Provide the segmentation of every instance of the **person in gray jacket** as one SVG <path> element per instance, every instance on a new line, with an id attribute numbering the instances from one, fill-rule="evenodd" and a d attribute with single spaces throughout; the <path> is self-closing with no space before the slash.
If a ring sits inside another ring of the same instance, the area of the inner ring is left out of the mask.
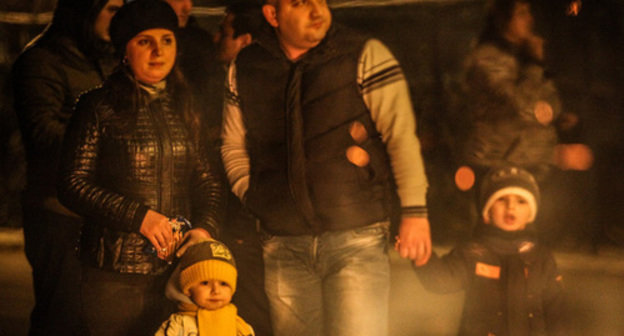
<path id="1" fill-rule="evenodd" d="M 477 176 L 481 175 L 491 167 L 506 163 L 519 165 L 528 169 L 541 181 L 555 164 L 554 149 L 558 141 L 556 121 L 562 115 L 560 99 L 552 78 L 549 77 L 544 65 L 544 39 L 533 31 L 533 19 L 529 2 L 524 0 L 500 0 L 492 3 L 488 13 L 486 26 L 475 49 L 466 60 L 462 94 L 465 100 L 464 116 L 467 120 L 462 127 L 466 134 L 462 139 L 463 143 L 459 145 L 463 150 L 461 154 L 463 160 L 476 170 Z"/>

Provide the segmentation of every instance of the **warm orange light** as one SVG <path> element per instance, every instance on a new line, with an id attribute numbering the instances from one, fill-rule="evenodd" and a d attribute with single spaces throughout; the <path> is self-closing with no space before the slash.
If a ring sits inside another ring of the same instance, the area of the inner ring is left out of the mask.
<path id="1" fill-rule="evenodd" d="M 364 142 L 368 137 L 368 134 L 363 124 L 358 121 L 356 121 L 351 124 L 351 126 L 349 130 L 351 136 L 355 142 L 359 144 Z"/>
<path id="2" fill-rule="evenodd" d="M 581 0 L 574 0 L 569 3 L 567 8 L 566 13 L 569 16 L 578 16 L 582 6 L 582 4 Z"/>
<path id="3" fill-rule="evenodd" d="M 548 102 L 539 100 L 536 104 L 535 103 L 534 112 L 535 116 L 539 123 L 543 125 L 547 125 L 551 123 L 553 119 L 554 115 L 554 114 L 553 110 L 551 106 Z"/>
<path id="4" fill-rule="evenodd" d="M 594 156 L 592 150 L 587 145 L 581 144 L 560 144 L 555 147 L 555 162 L 558 167 L 563 170 L 569 170 L 586 171 L 592 167 L 594 160 Z"/>
<path id="5" fill-rule="evenodd" d="M 351 146 L 347 149 L 346 154 L 347 158 L 350 162 L 359 167 L 364 167 L 369 164 L 370 160 L 369 154 L 362 148 L 358 146 Z"/>
<path id="6" fill-rule="evenodd" d="M 466 191 L 472 188 L 475 182 L 475 176 L 474 172 L 470 167 L 466 166 L 462 166 L 457 169 L 455 176 L 455 183 L 458 188 L 463 191 Z"/>

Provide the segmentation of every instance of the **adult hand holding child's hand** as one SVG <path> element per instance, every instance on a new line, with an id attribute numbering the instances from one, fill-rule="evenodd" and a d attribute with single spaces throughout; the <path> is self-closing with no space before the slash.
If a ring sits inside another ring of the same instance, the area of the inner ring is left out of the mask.
<path id="1" fill-rule="evenodd" d="M 402 258 L 407 258 L 413 260 L 416 265 L 419 266 L 426 264 L 431 255 L 432 248 L 431 245 L 429 222 L 426 217 L 404 217 L 401 222 L 399 229 L 399 233 L 395 245 L 395 249 Z"/>

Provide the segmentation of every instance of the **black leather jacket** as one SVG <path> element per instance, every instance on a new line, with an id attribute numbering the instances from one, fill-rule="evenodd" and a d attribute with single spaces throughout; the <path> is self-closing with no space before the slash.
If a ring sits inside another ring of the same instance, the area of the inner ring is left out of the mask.
<path id="1" fill-rule="evenodd" d="M 80 98 L 69 126 L 62 151 L 59 186 L 59 198 L 64 205 L 84 216 L 85 220 L 81 243 L 83 260 L 99 268 L 125 273 L 158 274 L 166 270 L 168 265 L 147 250 L 152 246 L 147 239 L 138 232 L 147 211 L 151 209 L 168 216 L 182 215 L 191 220 L 194 227 L 205 228 L 213 237 L 218 234 L 217 225 L 221 222 L 223 190 L 222 183 L 207 161 L 190 144 L 188 130 L 181 115 L 174 109 L 171 94 L 166 90 L 151 95 L 141 88 L 141 94 L 147 103 L 143 104 L 136 113 L 136 119 L 126 120 L 110 103 L 113 98 L 113 88 L 121 80 L 129 80 L 127 75 L 116 74 L 101 88 L 91 91 Z"/>

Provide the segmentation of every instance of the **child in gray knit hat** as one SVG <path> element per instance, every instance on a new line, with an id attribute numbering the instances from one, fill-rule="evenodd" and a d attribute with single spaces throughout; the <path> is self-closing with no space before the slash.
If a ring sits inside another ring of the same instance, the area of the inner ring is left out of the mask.
<path id="1" fill-rule="evenodd" d="M 189 247 L 182 256 L 167 285 L 166 296 L 178 304 L 178 313 L 172 314 L 167 321 L 163 322 L 155 336 L 253 336 L 255 331 L 237 313 L 237 309 L 231 302 L 232 296 L 236 290 L 237 270 L 233 256 L 227 246 L 217 240 L 206 240 Z"/>
<path id="2" fill-rule="evenodd" d="M 440 258 L 434 254 L 427 264 L 415 269 L 426 290 L 439 293 L 446 293 L 465 290 L 464 306 L 459 335 L 504 335 L 563 334 L 560 316 L 562 297 L 562 279 L 552 254 L 548 248 L 537 241 L 532 224 L 537 213 L 540 199 L 538 184 L 530 173 L 518 167 L 503 167 L 491 170 L 484 178 L 480 190 L 479 205 L 481 209 L 481 221 L 470 240 L 457 246 L 448 254 Z"/>

